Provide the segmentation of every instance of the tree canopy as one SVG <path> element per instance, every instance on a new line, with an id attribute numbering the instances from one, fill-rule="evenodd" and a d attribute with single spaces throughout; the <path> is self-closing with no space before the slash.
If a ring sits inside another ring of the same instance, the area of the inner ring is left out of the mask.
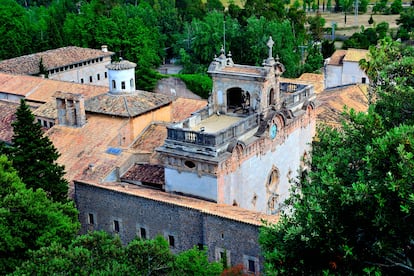
<path id="1" fill-rule="evenodd" d="M 206 251 L 195 248 L 185 251 L 177 255 L 173 255 L 170 251 L 169 245 L 163 237 L 159 236 L 151 240 L 135 239 L 123 247 L 118 236 L 114 236 L 102 231 L 97 231 L 76 237 L 67 247 L 57 242 L 53 243 L 49 247 L 44 247 L 39 250 L 31 252 L 30 258 L 16 269 L 14 275 L 32 274 L 43 275 L 59 274 L 76 275 L 212 275 L 219 275 L 223 269 L 220 263 L 209 263 Z"/>
<path id="2" fill-rule="evenodd" d="M 70 243 L 77 233 L 79 226 L 77 210 L 72 202 L 61 203 L 50 200 L 42 189 L 33 190 L 25 185 L 18 176 L 11 163 L 5 155 L 0 155 L 0 227 L 2 234 L 0 238 L 0 269 L 5 273 L 13 271 L 15 267 L 28 258 L 30 250 L 36 250 L 49 245 L 55 242 L 65 245 Z"/>
<path id="3" fill-rule="evenodd" d="M 413 76 L 411 57 L 402 57 L 400 47 L 372 47 L 371 63 L 372 77 L 371 81 L 377 84 L 378 98 L 367 113 L 357 113 L 351 110 L 344 113 L 342 128 L 321 127 L 313 144 L 311 169 L 308 175 L 295 183 L 292 196 L 287 202 L 287 210 L 281 214 L 280 223 L 262 228 L 260 239 L 266 260 L 266 269 L 271 274 L 360 274 L 381 273 L 389 275 L 405 275 L 413 273 L 414 249 L 414 185 L 414 127 L 411 114 L 414 103 L 412 82 Z M 390 76 L 389 81 L 385 81 L 384 75 Z M 383 61 L 394 59 L 390 64 Z"/>
<path id="4" fill-rule="evenodd" d="M 12 146 L 8 152 L 9 157 L 23 182 L 30 188 L 36 189 L 41 188 L 47 193 L 49 197 L 55 201 L 64 202 L 68 200 L 68 183 L 64 176 L 64 167 L 56 162 L 59 154 L 54 146 L 47 136 L 45 136 L 39 123 L 35 122 L 35 118 L 26 102 L 22 99 L 19 107 L 16 112 L 16 119 L 12 124 L 14 133 L 12 139 Z"/>

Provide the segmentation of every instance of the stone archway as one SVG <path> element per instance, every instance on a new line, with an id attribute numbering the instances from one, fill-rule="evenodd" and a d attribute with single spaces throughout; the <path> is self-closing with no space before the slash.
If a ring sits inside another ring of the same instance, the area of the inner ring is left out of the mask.
<path id="1" fill-rule="evenodd" d="M 226 94 L 227 98 L 227 112 L 230 113 L 248 113 L 250 108 L 250 93 L 238 87 L 234 87 L 236 88 L 232 88 L 228 89 Z"/>

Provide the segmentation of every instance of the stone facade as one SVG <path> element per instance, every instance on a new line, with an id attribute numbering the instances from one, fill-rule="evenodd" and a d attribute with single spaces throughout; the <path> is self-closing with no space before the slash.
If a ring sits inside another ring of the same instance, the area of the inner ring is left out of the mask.
<path id="1" fill-rule="evenodd" d="M 259 226 L 260 222 L 253 224 L 244 222 L 210 213 L 202 208 L 197 208 L 175 204 L 141 196 L 135 196 L 124 192 L 75 181 L 75 201 L 80 214 L 79 218 L 82 226 L 81 234 L 91 230 L 102 230 L 119 235 L 122 242 L 126 243 L 137 237 L 148 238 L 153 238 L 160 234 L 169 241 L 172 252 L 180 252 L 196 246 L 208 245 L 208 256 L 210 261 L 219 261 L 223 253 L 227 252 L 227 260 L 229 265 L 243 264 L 248 268 L 249 260 L 255 262 L 255 272 L 259 273 L 263 266 L 263 260 L 258 243 Z"/>
<path id="2" fill-rule="evenodd" d="M 190 195 L 218 203 L 239 206 L 246 209 L 274 215 L 288 195 L 291 181 L 298 177 L 303 169 L 302 163 L 304 157 L 309 156 L 310 144 L 314 135 L 316 122 L 313 87 L 309 85 L 281 82 L 280 77 L 284 70 L 284 66 L 271 56 L 273 41 L 268 39 L 269 56 L 264 62 L 262 67 L 238 65 L 233 62 L 230 54 L 226 57 L 223 53 L 210 64 L 208 72 L 213 77 L 213 87 L 208 107 L 181 122 L 168 126 L 168 136 L 163 146 L 157 149 L 163 158 L 165 169 L 165 190 L 169 192 Z"/>

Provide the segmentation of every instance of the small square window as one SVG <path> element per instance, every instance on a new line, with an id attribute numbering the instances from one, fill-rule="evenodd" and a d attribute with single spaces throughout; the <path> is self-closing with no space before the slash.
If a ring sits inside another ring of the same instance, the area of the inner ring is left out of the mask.
<path id="1" fill-rule="evenodd" d="M 251 272 L 255 273 L 256 272 L 255 261 L 253 260 L 248 260 L 248 271 Z"/>
<path id="2" fill-rule="evenodd" d="M 147 239 L 147 236 L 146 229 L 142 227 L 140 229 L 140 235 L 141 239 Z"/>
<path id="3" fill-rule="evenodd" d="M 120 232 L 120 228 L 119 221 L 115 220 L 114 221 L 113 223 L 114 231 L 118 233 Z"/>
<path id="4" fill-rule="evenodd" d="M 174 248 L 175 246 L 175 237 L 171 235 L 168 235 L 168 241 L 171 248 Z"/>
<path id="5" fill-rule="evenodd" d="M 88 223 L 92 225 L 94 224 L 94 215 L 90 213 L 88 215 Z"/>

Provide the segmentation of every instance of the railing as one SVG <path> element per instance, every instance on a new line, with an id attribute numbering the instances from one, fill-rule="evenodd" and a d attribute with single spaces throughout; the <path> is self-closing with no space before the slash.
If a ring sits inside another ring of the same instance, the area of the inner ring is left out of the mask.
<path id="1" fill-rule="evenodd" d="M 230 141 L 234 138 L 238 137 L 243 134 L 257 126 L 258 126 L 257 118 L 257 114 L 254 114 L 216 133 L 206 133 L 202 131 L 195 131 L 181 128 L 176 126 L 167 126 L 167 139 L 177 141 L 210 147 L 214 147 Z"/>
<path id="2" fill-rule="evenodd" d="M 313 93 L 313 91 L 312 86 L 299 84 L 286 83 L 282 83 L 281 85 L 281 89 L 282 93 L 283 100 L 287 106 L 287 107 L 291 106 L 296 105 L 303 102 L 310 97 Z M 282 89 L 282 85 L 283 87 L 285 89 Z M 296 90 L 293 89 L 296 88 Z"/>

